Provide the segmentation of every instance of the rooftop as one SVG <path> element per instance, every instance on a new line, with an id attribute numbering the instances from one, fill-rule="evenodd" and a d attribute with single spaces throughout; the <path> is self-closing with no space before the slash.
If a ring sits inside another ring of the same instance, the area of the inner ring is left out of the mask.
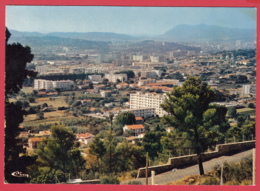
<path id="1" fill-rule="evenodd" d="M 144 126 L 141 124 L 138 124 L 134 125 L 124 125 L 129 129 L 144 129 Z"/>

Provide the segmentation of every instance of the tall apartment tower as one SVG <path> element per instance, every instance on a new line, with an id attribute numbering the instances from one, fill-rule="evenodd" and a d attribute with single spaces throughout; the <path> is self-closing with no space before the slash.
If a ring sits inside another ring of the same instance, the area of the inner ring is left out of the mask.
<path id="1" fill-rule="evenodd" d="M 161 103 L 163 103 L 165 98 L 166 98 L 166 94 L 147 93 L 144 93 L 138 92 L 134 94 L 130 94 L 130 109 L 150 108 L 155 108 L 155 112 L 158 116 L 162 117 L 163 115 L 167 115 L 167 112 L 163 110 L 160 106 Z"/>

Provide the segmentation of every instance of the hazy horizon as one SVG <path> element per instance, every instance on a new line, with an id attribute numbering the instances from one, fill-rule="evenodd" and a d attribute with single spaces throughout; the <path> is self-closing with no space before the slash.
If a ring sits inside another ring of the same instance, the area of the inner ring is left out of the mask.
<path id="1" fill-rule="evenodd" d="M 45 34 L 55 32 L 75 32 L 79 33 L 92 32 L 110 32 L 120 34 L 135 35 L 150 35 L 150 36 L 163 34 L 174 27 L 180 25 L 199 25 L 204 24 L 230 28 L 251 29 L 256 29 L 256 8 L 234 8 L 204 7 L 127 7 L 85 6 L 15 6 L 6 6 L 6 27 L 11 30 L 15 30 L 23 32 L 37 32 Z"/>

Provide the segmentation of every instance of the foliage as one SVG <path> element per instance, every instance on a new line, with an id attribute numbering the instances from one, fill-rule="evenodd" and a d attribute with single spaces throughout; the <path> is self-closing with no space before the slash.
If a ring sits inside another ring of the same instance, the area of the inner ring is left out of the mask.
<path id="1" fill-rule="evenodd" d="M 6 41 L 5 48 L 6 46 L 5 63 L 5 94 L 6 96 L 11 94 L 18 93 L 20 89 L 22 89 L 23 82 L 27 76 L 32 78 L 36 77 L 37 73 L 33 71 L 25 69 L 26 68 L 26 64 L 31 62 L 34 56 L 35 55 L 31 54 L 31 50 L 29 46 L 23 47 L 21 44 L 17 43 L 9 44 L 7 43 L 11 35 L 7 28 L 6 29 Z"/>
<path id="2" fill-rule="evenodd" d="M 39 169 L 35 172 L 30 181 L 30 183 L 45 184 L 52 184 L 60 182 L 62 182 L 66 181 L 64 174 L 61 170 L 50 169 L 52 168 L 49 167 L 39 167 Z"/>
<path id="3" fill-rule="evenodd" d="M 122 126 L 126 125 L 130 125 L 135 124 L 136 120 L 135 122 L 135 115 L 131 112 L 120 112 L 117 116 L 115 120 L 116 120 L 116 123 L 118 123 L 122 125 Z"/>
<path id="4" fill-rule="evenodd" d="M 234 181 L 233 183 L 237 184 L 237 185 L 243 181 L 244 180 L 248 179 L 252 179 L 252 158 L 246 158 L 240 162 L 236 164 L 237 163 L 227 164 L 229 163 L 224 163 L 223 172 L 223 180 L 225 184 L 229 182 L 230 181 Z M 217 172 L 215 176 L 220 177 L 221 171 L 220 167 L 217 166 L 215 167 Z"/>
<path id="5" fill-rule="evenodd" d="M 183 83 L 182 87 L 177 87 L 173 88 L 172 92 L 167 94 L 167 97 L 164 102 L 161 106 L 165 111 L 171 114 L 163 116 L 162 121 L 163 122 L 170 124 L 175 128 L 177 132 L 186 132 L 190 140 L 194 143 L 197 153 L 199 157 L 199 164 L 200 174 L 204 174 L 202 163 L 202 159 L 200 154 L 206 149 L 204 144 L 207 139 L 207 135 L 209 124 L 215 125 L 209 116 L 214 116 L 214 113 L 216 113 L 216 110 L 209 108 L 209 104 L 215 99 L 215 93 L 206 83 L 202 83 L 201 78 L 192 77 L 188 77 L 188 79 Z"/>
<path id="6" fill-rule="evenodd" d="M 41 166 L 46 166 L 51 168 L 52 169 L 60 170 L 64 173 L 71 173 L 73 176 L 80 169 L 83 163 L 83 159 L 79 151 L 75 146 L 74 144 L 75 140 L 75 135 L 67 128 L 66 128 L 62 125 L 55 125 L 55 124 L 51 126 L 51 131 L 52 135 L 51 138 L 46 139 L 43 143 L 38 145 L 37 153 L 39 156 L 38 161 L 40 162 Z"/>
<path id="7" fill-rule="evenodd" d="M 154 157 L 158 156 L 158 153 L 162 152 L 162 146 L 160 141 L 163 134 L 164 133 L 158 132 L 150 132 L 145 134 L 142 142 L 143 148 L 144 146 L 144 151 L 149 153 L 149 157 L 152 159 L 154 159 Z"/>
<path id="8" fill-rule="evenodd" d="M 101 182 L 99 183 L 104 184 L 119 184 L 120 183 L 116 175 L 112 174 L 108 175 L 105 175 L 101 177 Z"/>
<path id="9" fill-rule="evenodd" d="M 40 120 L 44 119 L 44 113 L 42 112 L 38 112 L 36 118 L 36 120 Z"/>
<path id="10" fill-rule="evenodd" d="M 34 103 L 35 102 L 35 98 L 33 97 L 29 97 L 28 100 L 30 103 Z"/>
<path id="11" fill-rule="evenodd" d="M 254 103 L 249 103 L 248 106 L 248 108 L 255 108 L 255 107 Z"/>
<path id="12" fill-rule="evenodd" d="M 230 107 L 228 110 L 228 115 L 232 117 L 233 118 L 235 118 L 237 116 L 237 112 L 235 107 Z"/>
<path id="13" fill-rule="evenodd" d="M 141 181 L 133 180 L 131 181 L 130 182 L 129 180 L 128 185 L 142 185 L 142 182 Z"/>
<path id="14" fill-rule="evenodd" d="M 238 124 L 233 125 L 229 130 L 228 128 L 227 134 L 227 138 L 229 138 L 229 141 L 233 141 L 233 137 L 235 137 L 236 141 L 242 141 L 243 139 L 246 140 L 251 140 L 253 135 L 254 138 L 255 136 L 255 121 L 245 120 L 243 124 L 240 126 L 238 126 Z"/>
<path id="15" fill-rule="evenodd" d="M 94 138 L 92 143 L 90 143 L 89 148 L 89 152 L 92 156 L 93 155 L 97 156 L 98 159 L 102 158 L 104 155 L 106 151 L 103 141 L 102 142 L 99 136 L 100 135 L 96 135 L 95 138 Z"/>
<path id="16" fill-rule="evenodd" d="M 19 155 L 25 152 L 21 143 L 21 139 L 17 138 L 20 131 L 19 124 L 23 122 L 23 117 L 26 113 L 23 108 L 28 106 L 11 103 L 9 102 L 8 97 L 15 94 L 19 92 L 22 87 L 24 80 L 28 77 L 32 78 L 36 76 L 37 73 L 26 69 L 26 64 L 32 61 L 33 57 L 31 53 L 30 47 L 24 47 L 18 43 L 8 44 L 8 41 L 11 35 L 6 27 L 5 42 L 5 104 L 5 150 L 4 154 L 5 158 L 4 161 L 5 165 L 4 176 L 6 181 L 10 183 L 17 182 L 11 175 L 11 173 L 18 170 L 26 173 L 26 164 Z"/>

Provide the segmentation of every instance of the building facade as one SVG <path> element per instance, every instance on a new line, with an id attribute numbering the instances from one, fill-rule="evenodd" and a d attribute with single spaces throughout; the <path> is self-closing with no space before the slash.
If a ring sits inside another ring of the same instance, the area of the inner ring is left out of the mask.
<path id="1" fill-rule="evenodd" d="M 137 109 L 125 109 L 120 111 L 123 112 L 131 112 L 137 117 L 147 118 L 148 117 L 154 117 L 156 115 L 155 108 L 139 108 Z"/>
<path id="2" fill-rule="evenodd" d="M 147 93 L 146 93 L 138 92 L 134 94 L 130 94 L 130 109 L 150 108 L 155 108 L 155 114 L 161 117 L 164 115 L 167 115 L 167 111 L 166 113 L 160 106 L 161 103 L 163 103 L 165 98 L 166 98 L 166 94 Z"/>
<path id="3" fill-rule="evenodd" d="M 56 88 L 61 89 L 67 89 L 72 85 L 74 85 L 74 82 L 70 80 L 53 81 L 41 79 L 35 79 L 34 82 L 34 89 L 38 90 L 42 89 L 51 90 Z"/>
<path id="4" fill-rule="evenodd" d="M 251 84 L 247 85 L 243 85 L 243 89 L 242 90 L 243 96 L 247 96 L 251 95 L 255 96 L 256 94 L 256 84 Z"/>
<path id="5" fill-rule="evenodd" d="M 118 79 L 119 80 L 122 82 L 129 80 L 128 79 L 127 74 L 106 74 L 104 78 L 108 79 L 110 82 L 116 83 Z"/>

